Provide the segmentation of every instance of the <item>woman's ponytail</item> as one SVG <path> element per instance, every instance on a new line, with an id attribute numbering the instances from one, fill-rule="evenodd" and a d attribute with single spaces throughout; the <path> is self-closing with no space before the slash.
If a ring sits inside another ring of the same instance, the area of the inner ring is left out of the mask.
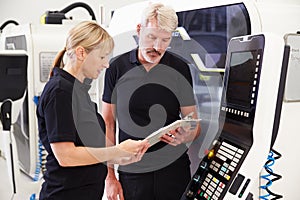
<path id="1" fill-rule="evenodd" d="M 53 69 L 56 67 L 62 68 L 64 67 L 63 60 L 64 55 L 66 51 L 66 46 L 64 49 L 57 53 L 57 54 L 54 60 L 53 65 L 50 71 L 50 77 L 54 76 L 53 75 Z"/>

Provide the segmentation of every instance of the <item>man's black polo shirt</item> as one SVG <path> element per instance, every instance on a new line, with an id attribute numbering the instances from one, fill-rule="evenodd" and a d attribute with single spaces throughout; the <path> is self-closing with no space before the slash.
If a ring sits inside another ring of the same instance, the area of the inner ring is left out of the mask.
<path id="1" fill-rule="evenodd" d="M 104 91 L 102 99 L 106 103 L 116 104 L 116 109 L 119 127 L 119 141 L 123 141 L 129 138 L 136 139 L 142 139 L 148 136 L 152 132 L 177 120 L 180 119 L 180 107 L 196 105 L 193 92 L 191 72 L 188 65 L 181 59 L 169 52 L 166 51 L 159 64 L 154 67 L 148 72 L 145 70 L 144 66 L 140 64 L 137 58 L 137 48 L 116 58 L 110 64 L 110 68 L 106 69 Z M 172 162 L 185 153 L 187 149 L 185 145 L 181 145 L 174 148 L 170 145 L 160 142 L 149 149 L 147 153 L 143 158 L 141 162 L 135 163 L 128 166 L 122 166 L 119 168 L 133 172 L 146 171 L 160 168 Z"/>
<path id="2" fill-rule="evenodd" d="M 107 172 L 105 164 L 98 164 L 86 166 L 72 167 L 61 167 L 55 157 L 50 147 L 50 143 L 59 142 L 74 142 L 75 146 L 100 147 L 105 147 L 105 126 L 104 121 L 100 115 L 96 112 L 96 104 L 91 101 L 88 91 L 91 86 L 80 82 L 64 70 L 58 68 L 54 68 L 54 75 L 47 83 L 39 100 L 37 111 L 39 134 L 41 141 L 48 153 L 46 167 L 46 172 L 44 176 L 45 181 L 40 194 L 40 199 L 73 199 L 77 200 L 90 199 L 101 199 L 104 187 L 104 182 Z"/>

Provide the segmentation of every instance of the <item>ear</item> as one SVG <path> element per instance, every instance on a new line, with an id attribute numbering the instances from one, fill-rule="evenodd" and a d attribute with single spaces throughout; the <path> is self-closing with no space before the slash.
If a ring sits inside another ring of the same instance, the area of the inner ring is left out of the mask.
<path id="1" fill-rule="evenodd" d="M 137 34 L 139 37 L 141 29 L 141 24 L 138 24 L 136 28 Z"/>
<path id="2" fill-rule="evenodd" d="M 84 48 L 82 46 L 78 46 L 77 48 L 76 46 L 75 53 L 76 51 L 76 56 L 78 60 L 83 61 L 84 60 L 86 56 L 86 52 Z"/>

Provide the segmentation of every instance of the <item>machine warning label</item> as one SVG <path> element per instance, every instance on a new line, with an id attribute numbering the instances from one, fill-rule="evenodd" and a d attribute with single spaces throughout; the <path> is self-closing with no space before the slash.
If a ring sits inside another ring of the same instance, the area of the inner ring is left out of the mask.
<path id="1" fill-rule="evenodd" d="M 39 56 L 40 72 L 40 81 L 43 82 L 47 82 L 49 78 L 50 69 L 51 69 L 54 59 L 57 53 L 58 52 L 40 52 Z"/>

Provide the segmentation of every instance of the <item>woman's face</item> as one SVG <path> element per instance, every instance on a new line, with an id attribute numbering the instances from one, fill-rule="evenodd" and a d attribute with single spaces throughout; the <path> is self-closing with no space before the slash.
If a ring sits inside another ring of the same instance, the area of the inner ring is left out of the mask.
<path id="1" fill-rule="evenodd" d="M 109 67 L 109 54 L 110 52 L 105 50 L 101 48 L 97 48 L 88 53 L 83 63 L 83 73 L 86 78 L 95 79 L 97 79 L 102 70 Z"/>

